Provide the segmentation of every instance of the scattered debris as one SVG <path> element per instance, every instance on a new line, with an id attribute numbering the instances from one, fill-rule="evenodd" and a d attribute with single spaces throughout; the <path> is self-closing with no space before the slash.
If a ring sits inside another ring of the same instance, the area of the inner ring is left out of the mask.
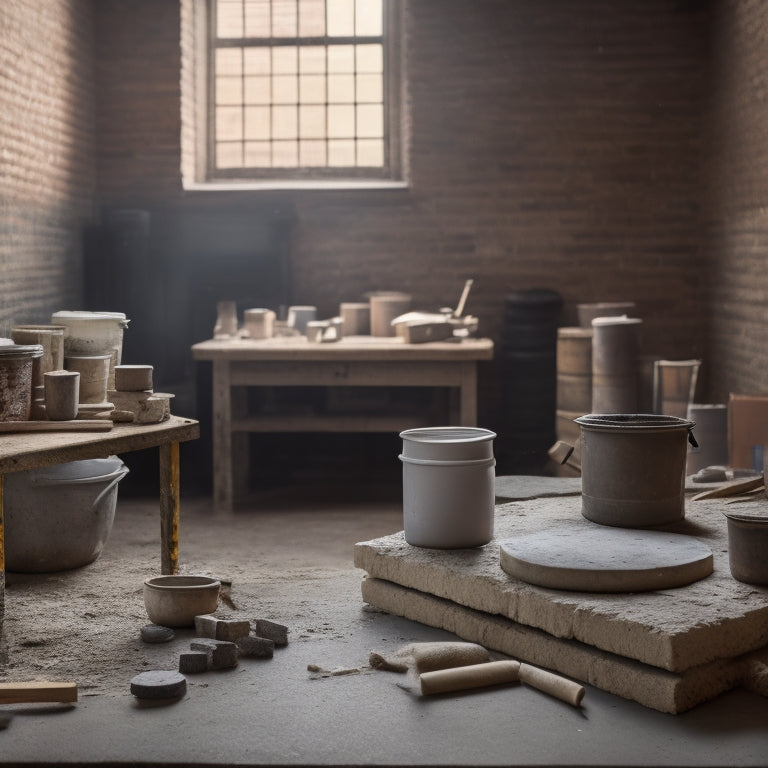
<path id="1" fill-rule="evenodd" d="M 272 658 L 274 652 L 275 644 L 272 640 L 266 638 L 250 635 L 249 636 L 239 637 L 235 641 L 239 655 L 254 658 Z"/>
<path id="2" fill-rule="evenodd" d="M 182 697 L 186 692 L 186 678 L 178 672 L 174 671 L 151 670 L 139 674 L 132 679 L 130 685 L 131 693 L 138 698 L 145 699 L 173 699 Z"/>
<path id="3" fill-rule="evenodd" d="M 372 667 L 383 670 L 404 673 L 413 670 L 418 673 L 464 666 L 482 663 L 490 661 L 490 655 L 486 648 L 474 643 L 462 642 L 424 642 L 408 644 L 402 647 L 393 655 L 385 657 L 375 652 L 371 652 L 369 660 Z"/>
<path id="4" fill-rule="evenodd" d="M 271 640 L 275 646 L 280 647 L 286 646 L 288 642 L 288 628 L 281 624 L 265 619 L 256 619 L 254 623 L 254 634 L 259 637 Z"/>
<path id="5" fill-rule="evenodd" d="M 140 631 L 141 639 L 147 643 L 165 643 L 175 638 L 175 632 L 170 628 L 154 624 L 150 624 L 142 627 Z"/>
<path id="6" fill-rule="evenodd" d="M 191 642 L 190 647 L 192 650 L 203 651 L 211 651 L 210 669 L 223 669 L 237 666 L 237 647 L 234 642 L 218 640 L 210 638 L 200 638 Z"/>
<path id="7" fill-rule="evenodd" d="M 314 664 L 308 664 L 307 669 L 310 673 L 310 679 L 317 679 L 369 673 L 376 671 L 373 667 L 365 665 L 360 667 L 342 668 L 336 668 L 332 670 L 328 670 Z"/>

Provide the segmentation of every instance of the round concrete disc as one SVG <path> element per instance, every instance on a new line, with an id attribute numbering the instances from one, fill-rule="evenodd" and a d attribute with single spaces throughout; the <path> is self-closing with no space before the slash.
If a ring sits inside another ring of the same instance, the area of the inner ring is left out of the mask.
<path id="1" fill-rule="evenodd" d="M 708 547 L 692 537 L 663 532 L 595 526 L 566 526 L 561 530 L 536 532 L 505 540 L 500 543 L 500 565 L 507 574 L 532 584 L 557 589 L 592 592 L 636 592 L 679 587 L 707 577 L 713 570 L 713 555 Z"/>
<path id="2" fill-rule="evenodd" d="M 186 691 L 186 678 L 178 672 L 174 671 L 151 670 L 139 674 L 131 680 L 130 689 L 132 694 L 138 698 L 151 699 L 162 699 L 177 698 L 183 696 Z"/>

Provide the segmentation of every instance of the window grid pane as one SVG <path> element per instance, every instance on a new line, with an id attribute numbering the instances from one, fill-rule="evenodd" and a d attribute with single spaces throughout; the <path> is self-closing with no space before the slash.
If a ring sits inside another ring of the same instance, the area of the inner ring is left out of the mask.
<path id="1" fill-rule="evenodd" d="M 385 163 L 384 41 L 382 0 L 214 0 L 216 17 L 213 64 L 213 146 L 216 169 L 383 168 Z"/>

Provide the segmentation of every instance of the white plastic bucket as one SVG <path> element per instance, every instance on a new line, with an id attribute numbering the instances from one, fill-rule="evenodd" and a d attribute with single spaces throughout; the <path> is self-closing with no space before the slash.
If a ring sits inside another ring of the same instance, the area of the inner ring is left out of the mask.
<path id="1" fill-rule="evenodd" d="M 403 451 L 399 457 L 403 465 L 403 499 L 404 533 L 406 541 L 413 546 L 447 549 L 476 547 L 486 544 L 493 538 L 495 494 L 495 460 L 493 456 L 492 442 L 496 434 L 486 429 L 471 427 L 435 427 L 407 430 L 399 434 L 403 441 Z"/>
<path id="2" fill-rule="evenodd" d="M 72 569 L 83 566 L 95 560 L 101 552 L 111 530 L 116 507 L 118 482 L 128 473 L 128 469 L 117 455 L 104 459 L 81 460 L 6 475 L 4 492 L 6 569 L 13 572 L 38 573 Z"/>
<path id="3" fill-rule="evenodd" d="M 114 367 L 121 363 L 122 355 L 123 333 L 129 322 L 124 313 L 113 312 L 59 311 L 52 314 L 51 323 L 66 326 L 64 341 L 64 357 L 90 356 L 107 354 L 111 356 L 107 389 L 114 389 Z"/>

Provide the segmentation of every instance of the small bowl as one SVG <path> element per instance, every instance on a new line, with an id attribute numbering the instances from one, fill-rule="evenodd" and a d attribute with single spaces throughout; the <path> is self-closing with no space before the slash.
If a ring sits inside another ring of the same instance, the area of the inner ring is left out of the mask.
<path id="1" fill-rule="evenodd" d="M 213 578 L 204 576 L 167 575 L 145 579 L 143 591 L 145 608 L 151 621 L 156 624 L 169 627 L 193 626 L 195 616 L 209 614 L 215 612 L 218 606 L 220 581 Z"/>

